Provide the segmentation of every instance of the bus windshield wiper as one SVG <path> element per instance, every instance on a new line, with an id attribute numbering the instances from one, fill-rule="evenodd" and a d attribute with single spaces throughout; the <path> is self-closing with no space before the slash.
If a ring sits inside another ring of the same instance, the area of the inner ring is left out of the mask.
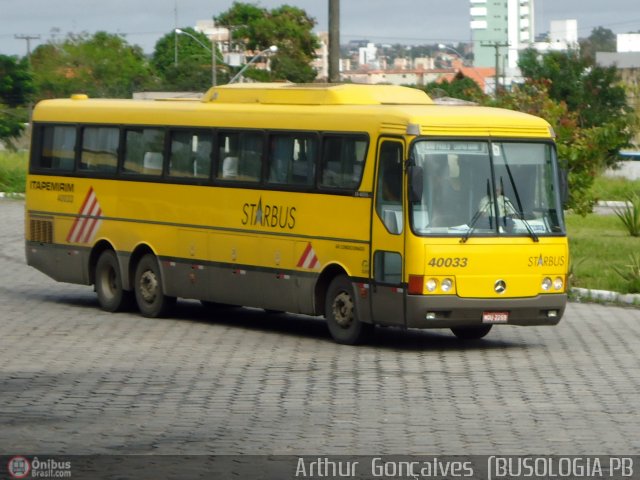
<path id="1" fill-rule="evenodd" d="M 460 238 L 460 243 L 466 243 L 475 228 L 475 225 L 481 216 L 487 209 L 491 204 L 487 203 L 483 208 L 476 211 L 469 224 L 469 228 L 465 234 Z"/>
<path id="2" fill-rule="evenodd" d="M 505 155 L 505 166 L 518 206 L 517 212 L 514 208 L 514 213 L 517 215 L 524 225 L 528 232 L 531 239 L 535 242 L 539 242 L 539 238 L 529 223 L 525 218 L 521 200 L 519 194 L 510 166 Z M 500 177 L 501 186 L 502 184 L 502 177 Z M 503 196 L 504 194 L 504 188 L 503 190 Z"/>
<path id="3" fill-rule="evenodd" d="M 515 214 L 518 219 L 523 223 L 533 241 L 535 242 L 539 242 L 539 238 L 538 236 L 533 229 L 530 224 L 524 217 L 524 215 L 522 211 L 518 212 L 516 210 Z"/>

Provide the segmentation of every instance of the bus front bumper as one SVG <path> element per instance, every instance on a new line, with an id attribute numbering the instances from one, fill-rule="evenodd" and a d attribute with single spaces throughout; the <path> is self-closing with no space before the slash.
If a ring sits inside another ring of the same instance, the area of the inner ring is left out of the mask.
<path id="1" fill-rule="evenodd" d="M 452 295 L 433 296 L 421 295 L 407 295 L 406 312 L 406 328 L 445 328 L 478 325 L 490 323 L 499 324 L 529 326 L 538 325 L 554 325 L 559 322 L 564 312 L 567 300 L 567 294 L 550 294 L 527 298 L 486 299 L 482 298 L 462 298 Z"/>

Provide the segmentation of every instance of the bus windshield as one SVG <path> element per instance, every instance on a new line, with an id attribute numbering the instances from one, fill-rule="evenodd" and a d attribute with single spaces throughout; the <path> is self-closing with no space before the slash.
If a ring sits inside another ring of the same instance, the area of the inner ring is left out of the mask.
<path id="1" fill-rule="evenodd" d="M 411 203 L 411 223 L 413 232 L 418 235 L 459 236 L 463 242 L 472 235 L 492 236 L 497 235 L 529 236 L 536 242 L 539 236 L 563 234 L 564 230 L 562 212 L 559 201 L 557 176 L 553 167 L 555 151 L 550 143 L 517 141 L 495 141 L 419 140 L 413 143 L 411 158 L 423 170 L 423 189 L 421 201 Z"/>

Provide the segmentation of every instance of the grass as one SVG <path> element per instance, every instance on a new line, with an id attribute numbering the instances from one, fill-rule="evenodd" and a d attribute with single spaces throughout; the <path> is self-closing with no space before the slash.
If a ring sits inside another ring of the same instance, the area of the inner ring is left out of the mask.
<path id="1" fill-rule="evenodd" d="M 24 193 L 25 191 L 27 168 L 27 152 L 22 152 L 0 151 L 0 192 L 15 193 Z"/>
<path id="2" fill-rule="evenodd" d="M 602 175 L 596 178 L 592 189 L 595 196 L 598 200 L 615 201 L 622 201 L 627 200 L 629 196 L 635 192 L 640 192 L 640 179 L 631 181 L 621 177 L 606 177 Z"/>
<path id="3" fill-rule="evenodd" d="M 623 271 L 628 269 L 630 255 L 640 251 L 640 237 L 631 237 L 622 223 L 615 215 L 597 215 L 593 214 L 583 217 L 569 213 L 566 218 L 573 272 L 571 286 L 577 287 L 615 291 L 622 293 L 630 293 L 629 284 L 617 273 L 613 267 Z"/>

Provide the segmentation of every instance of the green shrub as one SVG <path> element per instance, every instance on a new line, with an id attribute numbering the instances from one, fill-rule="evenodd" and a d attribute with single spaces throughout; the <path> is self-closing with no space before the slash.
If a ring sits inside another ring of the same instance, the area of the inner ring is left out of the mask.
<path id="1" fill-rule="evenodd" d="M 0 152 L 0 191 L 10 193 L 21 193 L 25 192 L 27 168 L 27 154 L 24 152 L 18 153 L 17 152 Z"/>
<path id="2" fill-rule="evenodd" d="M 632 252 L 629 256 L 629 264 L 625 265 L 627 269 L 621 269 L 615 266 L 613 268 L 617 274 L 621 276 L 627 283 L 629 293 L 640 293 L 640 255 Z"/>
<path id="3" fill-rule="evenodd" d="M 631 236 L 636 237 L 640 236 L 640 197 L 636 194 L 632 194 L 627 197 L 627 204 L 624 208 L 614 210 L 619 219 L 620 219 Z"/>

